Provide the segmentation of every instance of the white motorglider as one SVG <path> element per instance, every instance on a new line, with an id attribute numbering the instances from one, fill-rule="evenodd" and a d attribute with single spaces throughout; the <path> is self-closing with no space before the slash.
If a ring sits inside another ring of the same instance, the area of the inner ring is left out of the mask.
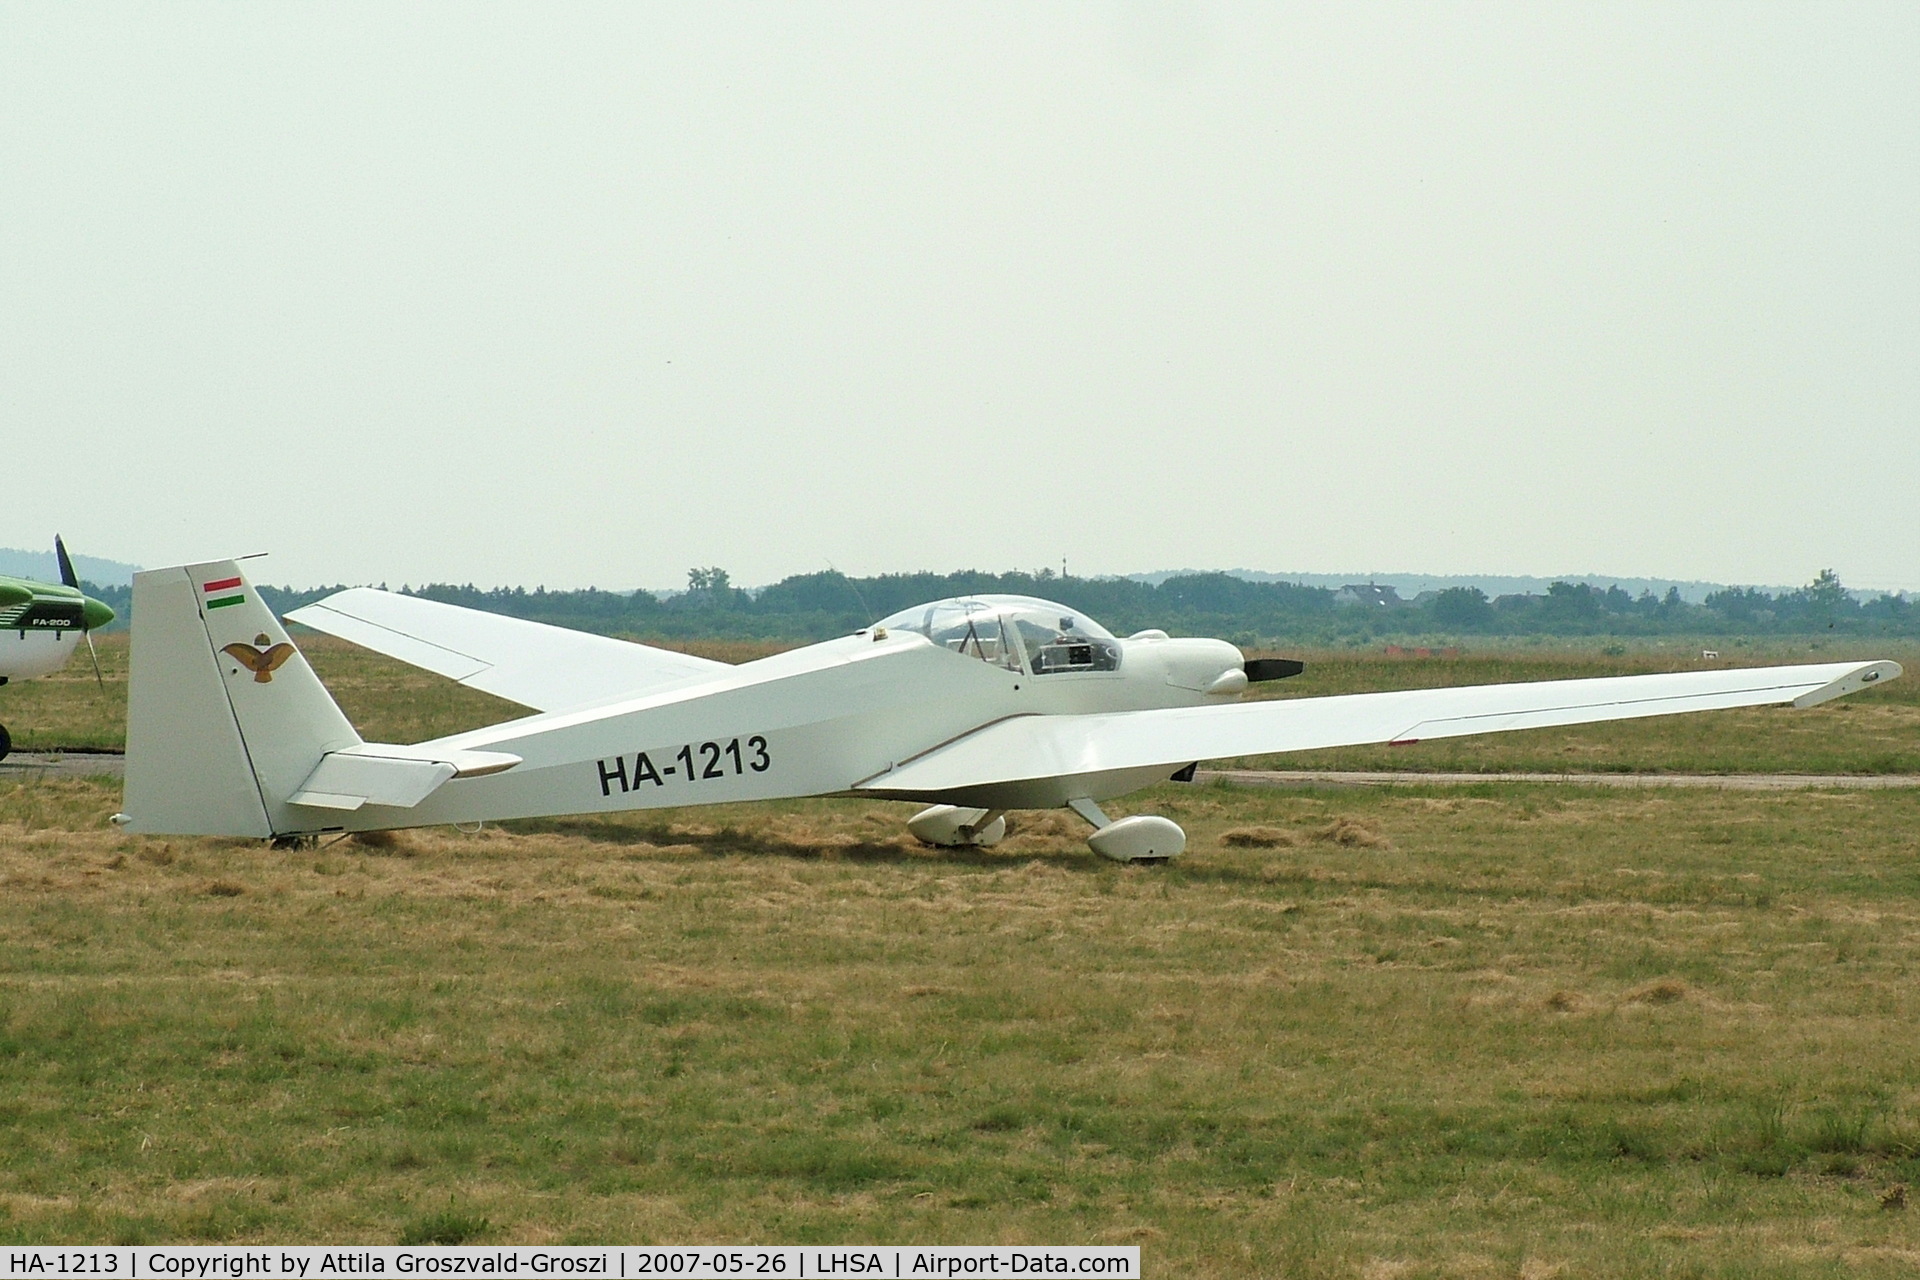
<path id="1" fill-rule="evenodd" d="M 1336 746 L 1385 743 L 1768 704 L 1814 705 L 1902 674 L 1892 661 L 1848 662 L 1238 702 L 1249 682 L 1292 673 L 1298 664 L 1247 662 L 1232 644 L 1147 631 L 1120 640 L 1071 608 L 1027 597 L 991 596 L 945 600 L 906 611 L 854 634 L 738 666 L 372 589 L 348 589 L 288 615 L 296 621 L 537 710 L 525 718 L 410 746 L 363 742 L 234 560 L 142 572 L 135 577 L 124 827 L 137 832 L 279 838 L 540 816 L 833 795 L 929 802 L 907 825 L 928 844 L 992 844 L 1003 835 L 1006 810 L 1071 806 L 1095 827 L 1088 844 L 1115 861 L 1165 860 L 1184 851 L 1185 833 L 1163 816 L 1106 819 L 1097 803 L 1191 771 L 1197 761 Z"/>

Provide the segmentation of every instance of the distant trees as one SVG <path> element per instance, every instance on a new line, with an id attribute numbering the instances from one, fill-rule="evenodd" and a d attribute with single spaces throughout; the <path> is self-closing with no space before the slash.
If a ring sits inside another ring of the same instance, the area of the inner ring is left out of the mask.
<path id="1" fill-rule="evenodd" d="M 728 571 L 718 567 L 690 569 L 688 573 L 688 591 L 666 603 L 669 609 L 711 610 L 737 608 L 750 601 L 749 595 L 732 587 Z"/>
<path id="2" fill-rule="evenodd" d="M 402 590 L 430 599 L 593 631 L 658 637 L 814 640 L 851 632 L 904 608 L 948 596 L 990 593 L 1041 595 L 1098 620 L 1121 634 L 1157 626 L 1179 634 L 1220 636 L 1247 645 L 1273 642 L 1327 644 L 1429 635 L 1697 635 L 1825 633 L 1920 636 L 1920 609 L 1902 595 L 1859 600 L 1829 568 L 1801 588 L 1774 594 L 1751 587 L 1729 587 L 1691 604 L 1671 588 L 1662 596 L 1567 582 L 1554 582 L 1544 594 L 1512 594 L 1490 599 L 1477 587 L 1452 587 L 1398 606 L 1342 606 L 1329 589 L 1282 582 L 1255 583 L 1221 573 L 1180 575 L 1156 585 L 1129 580 L 1071 578 L 1050 571 L 891 574 L 856 579 L 832 570 L 794 576 L 753 592 L 735 587 L 727 570 L 713 566 L 690 569 L 685 593 L 657 596 L 648 592 L 556 591 L 435 584 Z M 337 589 L 261 588 L 270 605 L 282 613 Z M 98 591 L 125 617 L 124 589 Z"/>
<path id="3" fill-rule="evenodd" d="M 1793 594 L 1795 598 L 1805 603 L 1808 607 L 1837 610 L 1850 606 L 1854 603 L 1851 596 L 1833 569 L 1827 568 L 1820 571 L 1813 582 Z"/>
<path id="4" fill-rule="evenodd" d="M 1462 586 L 1444 589 L 1436 594 L 1426 607 L 1437 628 L 1446 631 L 1472 632 L 1480 630 L 1492 622 L 1494 615 L 1492 605 L 1484 592 L 1475 587 Z"/>
<path id="5" fill-rule="evenodd" d="M 1733 623 L 1744 627 L 1773 620 L 1773 598 L 1757 589 L 1734 587 L 1708 594 L 1703 606 Z"/>
<path id="6" fill-rule="evenodd" d="M 1685 602 L 1673 586 L 1661 598 L 1645 592 L 1636 598 L 1614 586 L 1601 591 L 1587 584 L 1554 582 L 1544 596 L 1522 595 L 1503 596 L 1489 603 L 1488 614 L 1481 614 L 1464 588 L 1453 588 L 1428 598 L 1421 605 L 1434 630 L 1504 634 L 1723 634 L 1730 632 L 1789 634 L 1818 630 L 1848 629 L 1868 633 L 1911 634 L 1916 620 L 1911 603 L 1902 596 L 1884 595 L 1862 603 L 1829 568 L 1806 586 L 1777 596 L 1755 588 L 1731 587 L 1710 593 L 1700 605 Z M 1403 629 L 1414 630 L 1411 620 L 1402 620 Z"/>
<path id="7" fill-rule="evenodd" d="M 1857 614 L 1859 606 L 1832 568 L 1822 570 L 1810 584 L 1783 597 L 1776 605 L 1785 605 L 1784 612 L 1790 617 L 1798 617 L 1803 623 L 1831 628 L 1840 621 Z"/>
<path id="8" fill-rule="evenodd" d="M 1542 604 L 1542 615 L 1549 625 L 1557 624 L 1579 627 L 1597 620 L 1603 613 L 1603 598 L 1587 583 L 1572 584 L 1557 580 L 1549 586 L 1548 593 Z"/>

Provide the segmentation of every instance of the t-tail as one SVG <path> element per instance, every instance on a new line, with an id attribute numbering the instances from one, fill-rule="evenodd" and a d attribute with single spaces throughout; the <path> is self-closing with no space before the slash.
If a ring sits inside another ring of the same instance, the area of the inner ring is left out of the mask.
<path id="1" fill-rule="evenodd" d="M 139 572 L 133 581 L 132 636 L 124 808 L 115 820 L 134 832 L 264 838 L 367 826 L 349 816 L 366 805 L 410 807 L 452 777 L 496 771 L 519 762 L 512 756 L 364 743 L 235 560 Z"/>

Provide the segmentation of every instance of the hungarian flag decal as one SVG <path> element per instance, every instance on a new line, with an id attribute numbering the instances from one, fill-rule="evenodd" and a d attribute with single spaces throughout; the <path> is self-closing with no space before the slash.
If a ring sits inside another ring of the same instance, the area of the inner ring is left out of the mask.
<path id="1" fill-rule="evenodd" d="M 206 609 L 215 609 L 243 603 L 245 599 L 240 576 L 207 582 L 203 587 Z"/>

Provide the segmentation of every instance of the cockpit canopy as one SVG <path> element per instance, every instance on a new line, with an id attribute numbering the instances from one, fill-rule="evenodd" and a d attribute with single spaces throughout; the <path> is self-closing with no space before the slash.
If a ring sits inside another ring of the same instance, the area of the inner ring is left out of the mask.
<path id="1" fill-rule="evenodd" d="M 985 595 L 947 599 L 895 613 L 876 625 L 889 631 L 912 631 L 951 651 L 1008 669 L 1040 676 L 1068 672 L 1115 671 L 1120 663 L 1121 645 L 1109 631 L 1068 607 L 1032 597 L 1008 595 Z"/>

